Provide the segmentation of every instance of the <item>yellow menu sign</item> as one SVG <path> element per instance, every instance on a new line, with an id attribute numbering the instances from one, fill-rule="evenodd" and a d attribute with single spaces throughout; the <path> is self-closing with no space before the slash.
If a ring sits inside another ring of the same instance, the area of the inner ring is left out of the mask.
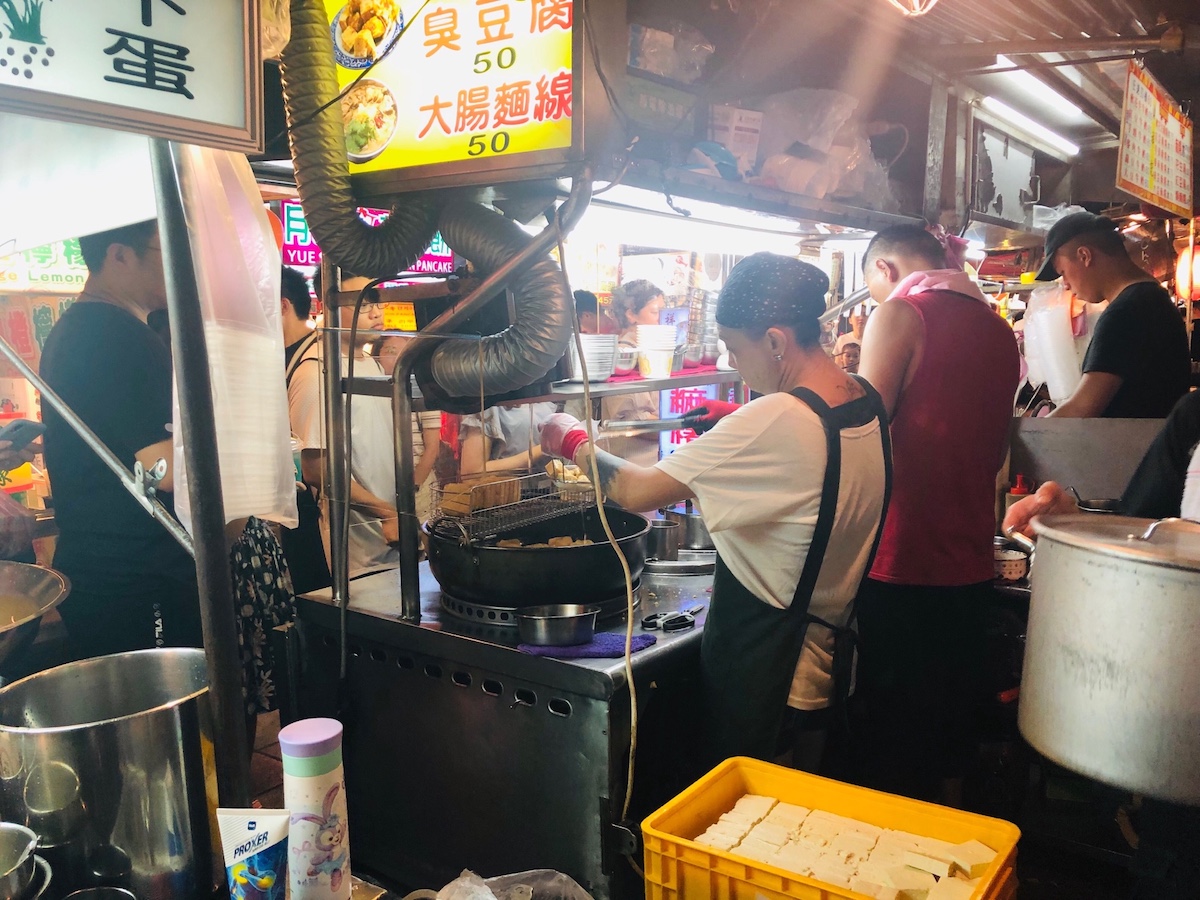
<path id="1" fill-rule="evenodd" d="M 363 77 L 341 99 L 347 152 L 353 172 L 380 171 L 571 148 L 575 95 L 573 64 L 574 0 L 569 0 L 325 0 L 341 89 Z"/>

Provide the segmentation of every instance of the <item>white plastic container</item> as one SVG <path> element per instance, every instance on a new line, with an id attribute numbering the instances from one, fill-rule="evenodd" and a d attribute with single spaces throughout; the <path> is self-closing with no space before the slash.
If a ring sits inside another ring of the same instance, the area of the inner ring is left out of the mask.
<path id="1" fill-rule="evenodd" d="M 311 718 L 292 723 L 279 732 L 279 740 L 284 772 L 284 801 L 290 812 L 289 861 L 290 900 L 349 900 L 351 893 L 349 842 L 345 786 L 341 747 L 342 725 L 334 719 Z"/>

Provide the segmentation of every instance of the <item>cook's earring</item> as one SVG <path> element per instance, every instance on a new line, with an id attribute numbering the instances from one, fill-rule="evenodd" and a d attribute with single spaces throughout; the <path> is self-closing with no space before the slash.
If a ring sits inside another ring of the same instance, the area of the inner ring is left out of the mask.
<path id="1" fill-rule="evenodd" d="M 781 362 L 783 358 L 782 355 L 778 354 L 774 356 L 774 358 L 777 362 Z"/>

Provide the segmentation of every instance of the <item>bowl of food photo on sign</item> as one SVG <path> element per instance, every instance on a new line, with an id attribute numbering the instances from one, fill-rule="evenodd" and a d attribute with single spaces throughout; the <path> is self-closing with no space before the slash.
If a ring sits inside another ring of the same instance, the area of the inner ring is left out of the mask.
<path id="1" fill-rule="evenodd" d="M 364 69 L 371 65 L 383 55 L 397 38 L 403 27 L 403 15 L 396 0 L 349 0 L 331 22 L 330 30 L 336 61 L 345 69 Z"/>
<path id="2" fill-rule="evenodd" d="M 377 157 L 391 140 L 397 125 L 396 101 L 390 90 L 379 81 L 363 78 L 341 100 L 347 158 L 352 162 L 362 163 Z"/>

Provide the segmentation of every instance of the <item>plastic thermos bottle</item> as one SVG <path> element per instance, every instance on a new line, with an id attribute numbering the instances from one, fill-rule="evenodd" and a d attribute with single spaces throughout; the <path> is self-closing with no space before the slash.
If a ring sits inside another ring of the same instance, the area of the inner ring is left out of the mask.
<path id="1" fill-rule="evenodd" d="M 341 746 L 342 726 L 338 721 L 326 718 L 311 718 L 295 722 L 281 729 L 279 738 L 284 774 L 284 802 L 290 813 L 288 866 L 291 900 L 350 900 L 351 879 L 346 795 Z"/>

